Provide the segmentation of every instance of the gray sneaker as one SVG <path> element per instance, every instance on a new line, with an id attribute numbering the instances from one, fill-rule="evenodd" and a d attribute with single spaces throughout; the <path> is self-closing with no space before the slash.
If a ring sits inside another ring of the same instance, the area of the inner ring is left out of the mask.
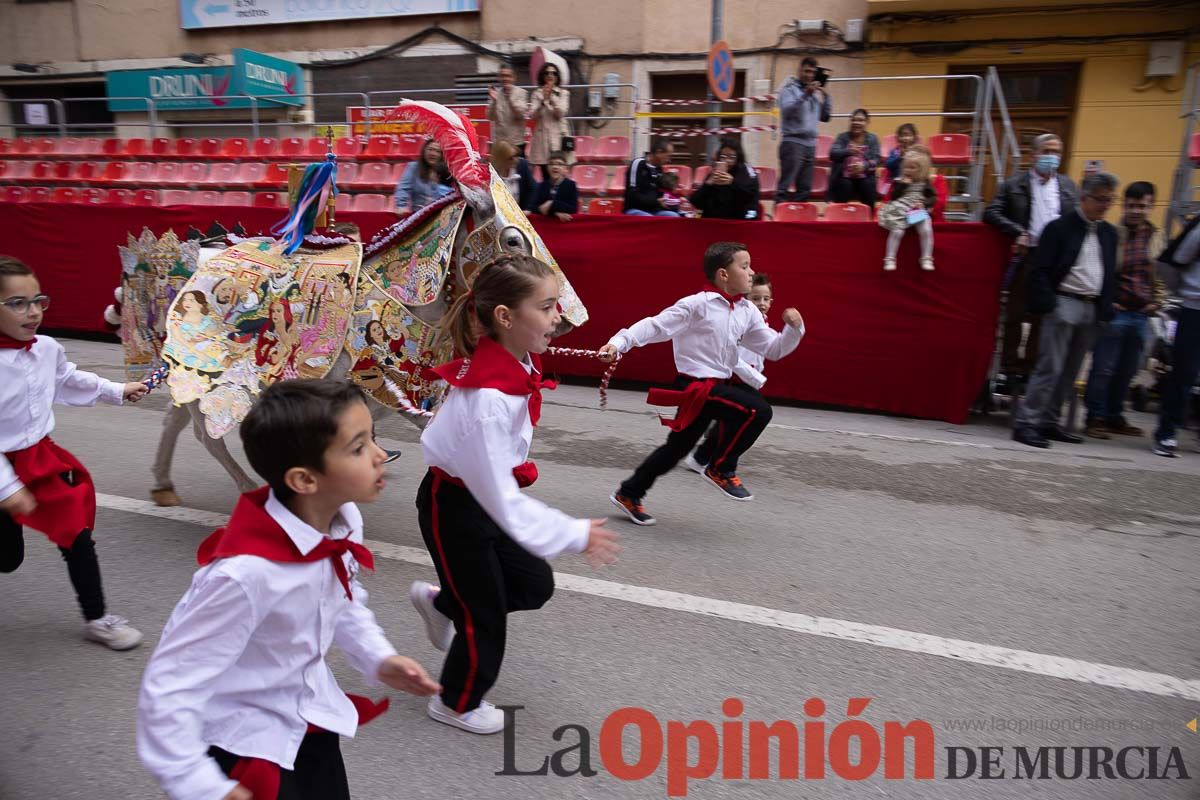
<path id="1" fill-rule="evenodd" d="M 87 622 L 84 629 L 84 638 L 88 640 L 102 644 L 113 650 L 119 651 L 128 650 L 138 646 L 144 638 L 140 632 L 128 624 L 126 619 L 117 615 L 109 614 L 101 618 Z"/>
<path id="2" fill-rule="evenodd" d="M 1157 440 L 1152 448 L 1152 452 L 1157 455 L 1170 458 L 1178 458 L 1177 449 L 1178 444 L 1176 439 L 1172 438 L 1171 439 Z"/>

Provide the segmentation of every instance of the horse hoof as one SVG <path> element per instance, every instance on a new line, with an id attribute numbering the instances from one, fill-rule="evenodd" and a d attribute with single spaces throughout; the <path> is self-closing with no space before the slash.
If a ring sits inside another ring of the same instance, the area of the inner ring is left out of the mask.
<path id="1" fill-rule="evenodd" d="M 152 490 L 151 494 L 153 502 L 158 506 L 167 507 L 179 506 L 181 500 L 173 489 L 168 488 L 166 489 L 160 489 Z"/>

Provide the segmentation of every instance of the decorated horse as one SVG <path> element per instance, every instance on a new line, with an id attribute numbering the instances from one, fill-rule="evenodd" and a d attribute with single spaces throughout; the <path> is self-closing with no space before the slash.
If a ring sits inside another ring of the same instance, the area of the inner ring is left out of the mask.
<path id="1" fill-rule="evenodd" d="M 170 231 L 157 241 L 148 231 L 123 249 L 119 320 L 127 370 L 134 379 L 165 367 L 172 401 L 156 456 L 154 500 L 163 506 L 179 503 L 169 476 L 175 439 L 187 424 L 243 491 L 254 483 L 228 454 L 221 438 L 240 424 L 261 390 L 275 381 L 295 377 L 348 377 L 383 408 L 398 411 L 422 425 L 447 389 L 428 369 L 451 358 L 451 344 L 438 327 L 443 313 L 461 292 L 468 291 L 478 270 L 499 256 L 515 253 L 531 254 L 548 264 L 561 278 L 562 333 L 587 321 L 587 312 L 553 257 L 502 181 L 480 154 L 474 129 L 458 115 L 433 102 L 403 101 L 393 116 L 413 123 L 440 143 L 454 184 L 453 192 L 379 232 L 366 246 L 333 228 L 316 228 L 317 218 L 336 192 L 336 158 L 308 166 L 286 219 L 267 237 L 231 238 L 232 245 L 202 255 L 198 244 L 180 241 Z"/>

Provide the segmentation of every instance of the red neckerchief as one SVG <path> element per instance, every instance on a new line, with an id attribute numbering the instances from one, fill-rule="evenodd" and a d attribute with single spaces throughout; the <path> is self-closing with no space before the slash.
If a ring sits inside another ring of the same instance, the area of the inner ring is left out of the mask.
<path id="1" fill-rule="evenodd" d="M 482 336 L 476 346 L 473 356 L 455 360 L 433 368 L 433 372 L 453 386 L 467 388 L 494 388 L 505 394 L 517 396 L 529 395 L 528 407 L 531 422 L 535 427 L 539 421 L 542 402 L 541 389 L 553 390 L 557 385 L 556 381 L 542 379 L 540 356 L 529 353 L 532 369 L 529 374 L 511 353 L 489 336 Z"/>
<path id="2" fill-rule="evenodd" d="M 30 350 L 34 343 L 35 339 L 31 339 L 27 341 L 19 340 L 5 334 L 0 334 L 0 349 L 19 349 Z"/>
<path id="3" fill-rule="evenodd" d="M 288 563 L 307 563 L 329 558 L 348 600 L 352 600 L 349 576 L 342 555 L 348 551 L 360 565 L 369 570 L 374 568 L 373 555 L 367 548 L 346 538 L 338 539 L 323 537 L 322 542 L 306 555 L 302 555 L 292 540 L 278 523 L 265 509 L 270 489 L 264 486 L 241 496 L 226 526 L 217 530 L 202 542 L 197 553 L 197 561 L 202 567 L 217 559 L 241 555 L 255 555 L 272 561 Z"/>
<path id="4" fill-rule="evenodd" d="M 731 295 L 723 291 L 710 282 L 706 282 L 701 288 L 701 291 L 716 293 L 728 302 L 731 309 L 735 307 L 738 301 L 742 299 L 742 295 Z"/>

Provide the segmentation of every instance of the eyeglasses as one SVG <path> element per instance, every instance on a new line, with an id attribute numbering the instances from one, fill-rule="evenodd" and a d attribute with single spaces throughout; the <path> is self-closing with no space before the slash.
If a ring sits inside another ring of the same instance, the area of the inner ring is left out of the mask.
<path id="1" fill-rule="evenodd" d="M 1102 196 L 1088 193 L 1083 196 L 1090 198 L 1096 202 L 1103 205 L 1111 205 L 1116 199 L 1114 195 Z"/>
<path id="2" fill-rule="evenodd" d="M 26 315 L 32 306 L 36 305 L 43 311 L 47 310 L 50 305 L 50 297 L 46 295 L 38 295 L 32 298 L 20 297 L 14 297 L 0 302 L 5 307 L 15 314 L 20 315 Z"/>

